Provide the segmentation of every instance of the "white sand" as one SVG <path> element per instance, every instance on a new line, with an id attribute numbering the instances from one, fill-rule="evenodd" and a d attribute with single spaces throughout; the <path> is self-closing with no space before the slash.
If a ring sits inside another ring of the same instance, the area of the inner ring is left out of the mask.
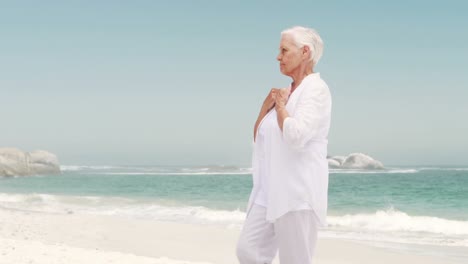
<path id="1" fill-rule="evenodd" d="M 24 264 L 28 263 L 51 264 L 113 263 L 118 264 L 161 264 L 165 263 L 170 264 L 194 263 L 231 264 L 238 263 L 235 254 L 235 246 L 240 231 L 207 226 L 161 222 L 139 219 L 134 219 L 112 216 L 80 215 L 74 214 L 52 214 L 17 211 L 0 209 L 0 264 Z M 411 253 L 368 246 L 363 244 L 335 239 L 320 239 L 315 263 L 328 264 L 355 264 L 395 263 L 399 264 L 412 263 L 436 264 L 465 263 L 452 261 L 440 256 L 416 253 Z M 438 248 L 430 248 L 436 253 Z M 279 263 L 277 258 L 274 263 Z"/>

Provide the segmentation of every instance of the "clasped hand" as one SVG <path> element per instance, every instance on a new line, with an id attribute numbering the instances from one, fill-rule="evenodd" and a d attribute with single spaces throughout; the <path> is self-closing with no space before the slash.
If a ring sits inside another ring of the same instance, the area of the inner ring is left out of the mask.
<path id="1" fill-rule="evenodd" d="M 290 88 L 272 88 L 265 100 L 263 106 L 268 111 L 275 107 L 277 111 L 278 110 L 284 108 L 286 104 L 289 97 L 290 92 Z"/>

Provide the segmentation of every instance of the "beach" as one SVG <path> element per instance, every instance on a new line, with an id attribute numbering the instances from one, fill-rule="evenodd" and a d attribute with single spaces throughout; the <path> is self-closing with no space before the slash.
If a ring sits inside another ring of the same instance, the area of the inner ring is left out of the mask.
<path id="1" fill-rule="evenodd" d="M 215 167 L 80 166 L 62 166 L 62 174 L 21 177 L 0 177 L 0 264 L 41 264 L 116 263 L 191 264 L 202 263 L 219 264 L 238 263 L 235 253 L 237 241 L 246 216 L 245 208 L 252 184 L 250 167 Z M 334 170 L 330 172 L 328 227 L 320 231 L 315 263 L 327 264 L 406 263 L 452 264 L 468 263 L 468 224 L 466 188 L 468 184 L 468 168 L 437 168 L 413 167 L 409 168 L 392 168 L 376 171 Z M 279 263 L 278 255 L 273 263 Z"/>
<path id="2" fill-rule="evenodd" d="M 71 212 L 53 213 L 15 210 L 2 208 L 0 212 L 0 264 L 42 263 L 46 264 L 63 263 L 69 264 L 88 263 L 154 263 L 182 264 L 203 263 L 221 264 L 236 263 L 235 246 L 240 230 L 236 228 L 224 228 L 198 224 L 188 224 L 115 216 L 80 214 Z M 464 248 L 432 247 L 420 252 L 407 252 L 396 249 L 382 248 L 341 239 L 319 238 L 316 259 L 316 263 L 329 264 L 412 263 L 438 264 L 465 263 L 462 259 L 449 259 L 437 253 L 447 250 L 463 252 Z M 279 263 L 277 257 L 273 263 Z"/>

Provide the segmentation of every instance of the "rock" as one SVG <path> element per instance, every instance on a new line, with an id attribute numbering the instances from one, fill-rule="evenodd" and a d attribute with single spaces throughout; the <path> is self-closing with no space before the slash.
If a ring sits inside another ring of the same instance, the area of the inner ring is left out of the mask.
<path id="1" fill-rule="evenodd" d="M 340 165 L 343 164 L 344 160 L 345 162 L 346 156 L 333 156 L 332 159 L 338 162 Z"/>
<path id="2" fill-rule="evenodd" d="M 336 156 L 328 157 L 329 168 L 342 169 L 354 169 L 375 170 L 384 169 L 383 165 L 380 161 L 376 160 L 369 156 L 361 153 L 352 153 L 346 157 L 342 156 Z"/>
<path id="3" fill-rule="evenodd" d="M 60 173 L 60 165 L 56 155 L 53 154 L 49 152 L 40 150 L 38 150 L 29 153 L 29 164 L 30 172 L 33 174 L 51 174 Z"/>
<path id="4" fill-rule="evenodd" d="M 334 159 L 328 159 L 328 162 L 329 168 L 340 168 L 341 165 L 340 162 Z"/>
<path id="5" fill-rule="evenodd" d="M 57 157 L 53 154 L 49 152 L 40 150 L 31 152 L 22 152 L 21 150 L 14 148 L 0 148 L 0 176 L 22 176 L 29 175 L 52 174 L 58 174 L 61 172 L 59 163 Z"/>
<path id="6" fill-rule="evenodd" d="M 26 175 L 28 170 L 26 157 L 25 153 L 17 149 L 11 148 L 0 148 L 0 176 L 9 176 L 22 175 Z"/>

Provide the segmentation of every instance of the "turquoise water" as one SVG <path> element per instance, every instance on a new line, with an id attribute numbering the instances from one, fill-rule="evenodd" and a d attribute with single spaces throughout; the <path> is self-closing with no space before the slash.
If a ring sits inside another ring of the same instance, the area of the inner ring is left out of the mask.
<path id="1" fill-rule="evenodd" d="M 205 174 L 185 172 L 181 174 L 172 171 L 169 175 L 159 172 L 152 173 L 147 171 L 138 175 L 137 167 L 134 172 L 115 172 L 90 170 L 78 171 L 66 171 L 61 175 L 9 178 L 3 178 L 0 182 L 0 192 L 7 193 L 37 193 L 84 196 L 115 196 L 139 199 L 148 199 L 165 200 L 187 205 L 199 205 L 214 209 L 232 210 L 237 209 L 244 210 L 252 187 L 251 175 L 246 173 L 242 174 L 216 173 Z M 441 216 L 445 218 L 468 221 L 468 170 L 432 169 L 416 169 L 414 170 L 400 170 L 396 173 L 391 171 L 368 173 L 370 172 L 336 171 L 330 173 L 329 194 L 329 210 L 331 214 L 354 213 L 370 213 L 378 210 L 391 208 L 416 215 Z"/>
<path id="2" fill-rule="evenodd" d="M 335 212 L 345 213 L 364 212 L 372 212 L 385 208 L 392 208 L 416 215 L 434 216 L 452 219 L 468 221 L 468 170 L 430 169 L 422 169 L 409 173 L 382 173 L 364 174 L 360 173 L 346 174 L 331 174 L 329 186 L 330 211 Z"/>
<path id="3" fill-rule="evenodd" d="M 59 176 L 55 175 L 35 177 L 27 177 L 4 179 L 0 183 L 0 192 L 7 193 L 39 193 L 64 195 L 121 197 L 172 202 L 181 205 L 199 205 L 214 209 L 233 210 L 239 208 L 245 210 L 248 195 L 252 185 L 250 175 L 153 175 L 149 174 L 141 175 L 112 175 L 91 173 L 87 174 L 72 172 L 67 172 Z"/>
<path id="4" fill-rule="evenodd" d="M 252 186 L 251 174 L 249 168 L 221 167 L 199 168 L 165 167 L 94 167 L 64 166 L 62 175 L 54 175 L 8 178 L 0 178 L 0 206 L 14 209 L 59 212 L 73 212 L 141 217 L 159 220 L 221 225 L 240 228 L 245 217 L 245 209 Z M 328 235 L 355 239 L 438 245 L 468 246 L 468 168 L 393 168 L 382 171 L 362 171 L 332 170 L 330 174 L 329 192 Z"/>

